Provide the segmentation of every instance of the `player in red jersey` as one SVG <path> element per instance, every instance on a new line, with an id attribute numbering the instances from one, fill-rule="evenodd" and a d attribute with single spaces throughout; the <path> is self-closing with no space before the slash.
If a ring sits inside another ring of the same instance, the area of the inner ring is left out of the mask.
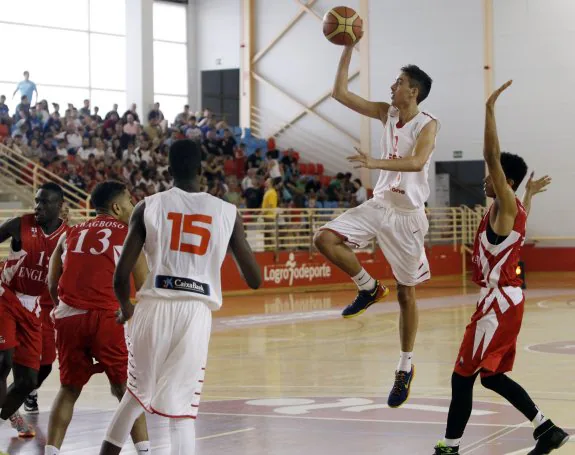
<path id="1" fill-rule="evenodd" d="M 458 454 L 460 442 L 472 411 L 473 385 L 480 375 L 482 385 L 505 398 L 533 424 L 536 447 L 528 454 L 533 455 L 547 454 L 566 443 L 570 437 L 541 413 L 525 390 L 505 374 L 512 370 L 516 352 L 516 344 L 522 321 L 525 300 L 521 286 L 521 280 L 516 273 L 521 248 L 525 240 L 526 222 L 533 195 L 544 190 L 551 180 L 546 176 L 534 182 L 531 176 L 526 186 L 526 192 L 523 203 L 516 197 L 515 192 L 527 173 L 527 165 L 519 156 L 500 152 L 494 113 L 495 103 L 500 94 L 512 84 L 508 81 L 491 95 L 487 102 L 484 145 L 484 156 L 489 173 L 485 180 L 485 194 L 495 200 L 480 224 L 475 238 L 473 256 L 473 281 L 481 287 L 477 308 L 466 330 L 452 377 L 452 399 L 449 411 L 445 439 L 435 446 L 435 455 Z"/>
<path id="2" fill-rule="evenodd" d="M 0 226 L 0 243 L 11 237 L 10 254 L 3 267 L 0 288 L 0 408 L 0 424 L 9 418 L 21 436 L 34 436 L 34 432 L 25 424 L 17 411 L 24 401 L 27 395 L 36 388 L 38 383 L 42 349 L 42 325 L 38 298 L 46 289 L 46 282 L 49 260 L 60 236 L 66 231 L 67 227 L 59 217 L 63 199 L 63 191 L 57 184 L 48 183 L 40 187 L 35 198 L 34 214 L 9 219 Z M 6 384 L 7 376 L 12 369 L 14 382 L 7 392 Z"/>
<path id="3" fill-rule="evenodd" d="M 83 388 L 95 372 L 104 371 L 108 377 L 113 395 L 121 400 L 126 389 L 128 356 L 123 325 L 116 324 L 116 313 L 120 308 L 113 289 L 113 276 L 128 230 L 127 224 L 133 209 L 130 194 L 123 183 L 109 180 L 96 186 L 91 195 L 92 202 L 97 214 L 96 218 L 74 226 L 60 240 L 50 262 L 48 285 L 53 301 L 58 303 L 54 313 L 56 328 L 61 387 L 52 407 L 48 428 L 47 444 L 44 454 L 55 455 L 59 452 L 72 417 L 74 406 Z M 137 419 L 132 428 L 132 438 L 139 453 L 148 454 L 150 449 L 144 415 Z M 148 270 L 145 260 L 142 255 L 132 272 L 137 290 L 146 278 Z"/>
<path id="4" fill-rule="evenodd" d="M 46 289 L 39 298 L 39 303 L 41 310 L 40 318 L 42 322 L 42 349 L 40 367 L 37 388 L 30 393 L 26 398 L 24 402 L 24 409 L 29 414 L 38 414 L 39 410 L 38 406 L 37 391 L 50 374 L 52 370 L 52 366 L 56 358 L 56 335 L 54 322 L 51 316 L 54 305 L 46 284 Z M 60 209 L 60 218 L 64 224 L 68 225 L 69 217 L 69 207 L 65 201 Z"/>

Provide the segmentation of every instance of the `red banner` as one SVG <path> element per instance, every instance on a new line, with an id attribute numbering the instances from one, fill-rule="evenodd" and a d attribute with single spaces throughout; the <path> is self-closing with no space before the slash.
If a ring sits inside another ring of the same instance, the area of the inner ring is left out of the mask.
<path id="1" fill-rule="evenodd" d="M 307 287 L 335 284 L 346 284 L 351 282 L 349 276 L 329 262 L 321 255 L 317 253 L 311 254 L 307 252 L 280 252 L 277 256 L 272 252 L 255 253 L 260 266 L 263 280 L 262 288 L 274 288 Z M 432 276 L 451 275 L 461 273 L 461 254 L 453 250 L 453 246 L 434 246 L 427 251 L 431 269 Z M 388 280 L 394 278 L 391 269 L 380 250 L 374 255 L 363 253 L 357 255 L 366 270 L 376 278 Z M 237 291 L 249 289 L 241 277 L 234 260 L 229 256 L 225 259 L 222 269 L 222 285 L 224 291 Z"/>

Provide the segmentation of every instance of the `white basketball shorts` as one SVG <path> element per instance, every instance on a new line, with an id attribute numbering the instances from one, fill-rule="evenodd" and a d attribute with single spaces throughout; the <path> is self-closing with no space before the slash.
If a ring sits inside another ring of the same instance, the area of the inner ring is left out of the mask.
<path id="1" fill-rule="evenodd" d="M 356 248 L 364 248 L 375 238 L 392 269 L 396 281 L 400 284 L 408 286 L 414 286 L 430 279 L 430 270 L 424 247 L 424 238 L 429 228 L 429 224 L 424 210 L 416 211 L 406 211 L 386 205 L 382 202 L 372 199 L 360 205 L 347 211 L 335 219 L 325 224 L 321 229 L 331 231 L 343 239 L 349 245 Z"/>
<path id="2" fill-rule="evenodd" d="M 196 418 L 204 379 L 211 328 L 212 316 L 211 311 L 204 303 L 196 301 L 168 301 L 144 298 L 137 304 L 132 318 L 127 325 L 126 337 L 129 354 L 128 361 L 128 390 L 148 412 L 171 418 Z"/>

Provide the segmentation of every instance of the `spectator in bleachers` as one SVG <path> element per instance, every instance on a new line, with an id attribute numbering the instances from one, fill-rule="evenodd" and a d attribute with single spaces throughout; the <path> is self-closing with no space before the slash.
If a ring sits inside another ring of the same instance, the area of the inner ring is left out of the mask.
<path id="1" fill-rule="evenodd" d="M 112 110 L 107 113 L 105 117 L 105 120 L 107 120 L 111 118 L 114 114 L 116 116 L 116 120 L 119 119 L 118 106 L 118 104 L 113 104 Z"/>
<path id="2" fill-rule="evenodd" d="M 22 97 L 26 97 L 30 104 L 33 99 L 33 94 L 36 93 L 36 97 L 38 97 L 38 93 L 37 88 L 35 83 L 29 80 L 29 71 L 24 71 L 23 75 L 25 79 L 18 83 L 17 87 L 13 94 L 13 98 L 19 91 Z"/>
<path id="3" fill-rule="evenodd" d="M 188 123 L 188 121 L 191 115 L 190 113 L 190 109 L 189 105 L 185 105 L 184 108 L 183 112 L 177 115 L 174 121 L 174 126 L 176 127 L 180 127 Z"/>
<path id="4" fill-rule="evenodd" d="M 85 99 L 84 102 L 83 106 L 80 110 L 80 115 L 86 117 L 91 117 L 90 99 Z"/>
<path id="5" fill-rule="evenodd" d="M 354 198 L 356 206 L 357 205 L 359 205 L 367 201 L 368 197 L 367 196 L 367 191 L 365 187 L 363 186 L 362 181 L 358 178 L 353 181 L 353 182 L 355 189 Z"/>
<path id="6" fill-rule="evenodd" d="M 262 205 L 263 213 L 264 217 L 271 218 L 275 217 L 276 209 L 278 208 L 279 200 L 278 192 L 277 190 L 280 184 L 275 184 L 272 178 L 268 178 L 265 183 L 266 190 L 263 198 Z"/>

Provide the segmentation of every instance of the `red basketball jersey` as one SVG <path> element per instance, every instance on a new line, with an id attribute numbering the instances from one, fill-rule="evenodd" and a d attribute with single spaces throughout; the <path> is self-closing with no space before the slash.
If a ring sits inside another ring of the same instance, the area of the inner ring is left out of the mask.
<path id="1" fill-rule="evenodd" d="M 3 285 L 15 293 L 19 293 L 31 296 L 39 296 L 47 292 L 47 276 L 50 257 L 57 245 L 60 236 L 68 230 L 69 226 L 64 223 L 55 231 L 47 236 L 37 223 L 33 214 L 21 216 L 21 225 L 20 229 L 21 247 L 19 251 L 14 251 L 11 242 L 9 255 L 3 267 L 1 280 Z"/>
<path id="2" fill-rule="evenodd" d="M 113 290 L 113 277 L 129 227 L 124 223 L 108 215 L 99 215 L 95 219 L 73 226 L 67 236 L 63 264 L 63 273 L 60 279 L 58 291 L 59 299 L 66 304 L 77 309 L 89 310 L 106 309 L 113 310 L 118 309 L 119 305 Z"/>
<path id="3" fill-rule="evenodd" d="M 523 283 L 516 271 L 520 257 L 520 252 L 525 240 L 527 213 L 518 198 L 516 201 L 518 210 L 512 231 L 502 243 L 495 245 L 490 243 L 487 236 L 487 230 L 491 211 L 493 206 L 487 211 L 480 224 L 475 238 L 473 256 L 473 281 L 481 287 L 492 288 L 498 288 L 508 286 L 519 287 Z"/>

